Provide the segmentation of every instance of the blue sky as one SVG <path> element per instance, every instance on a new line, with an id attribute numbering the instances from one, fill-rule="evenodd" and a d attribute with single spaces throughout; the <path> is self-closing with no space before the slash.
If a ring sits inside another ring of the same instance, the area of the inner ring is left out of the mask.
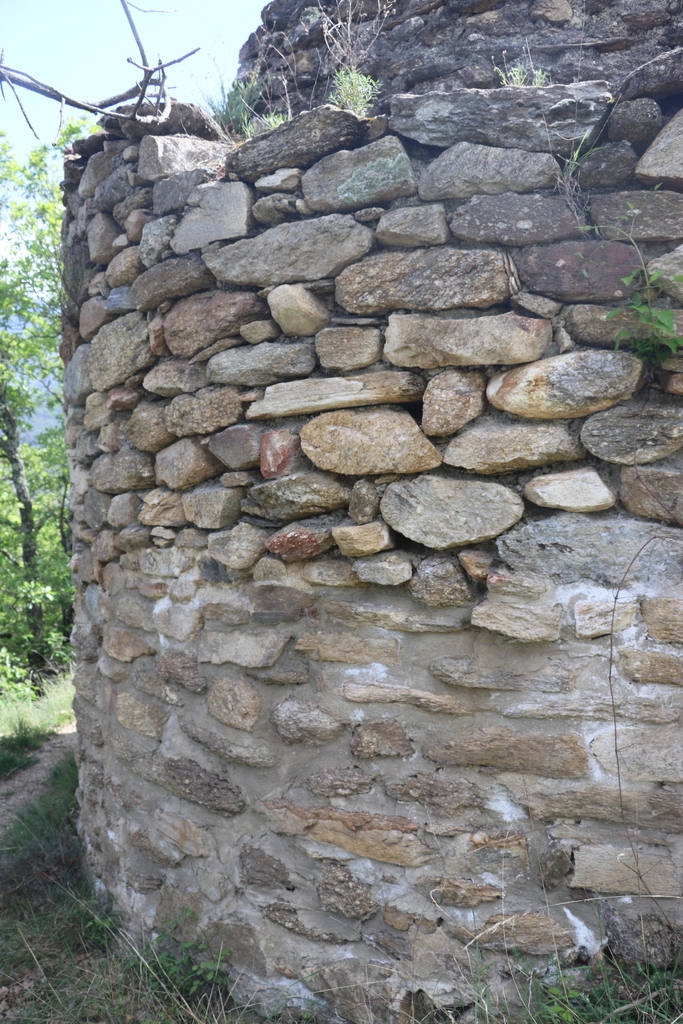
<path id="1" fill-rule="evenodd" d="M 129 56 L 139 62 L 139 55 L 119 0 L 0 0 L 0 49 L 5 48 L 5 65 L 25 72 L 78 98 L 97 101 L 121 91 L 133 84 L 140 73 L 125 62 Z M 177 13 L 159 14 L 132 11 L 150 61 L 174 59 L 199 45 L 200 53 L 169 71 L 169 82 L 178 98 L 201 102 L 203 94 L 216 94 L 221 77 L 228 84 L 236 73 L 239 48 L 260 22 L 260 11 L 267 0 L 135 0 L 139 7 L 173 10 Z M 12 94 L 5 85 L 5 103 L 0 96 L 0 126 L 21 158 L 36 142 L 23 119 Z M 59 105 L 21 89 L 21 99 L 42 142 L 53 142 L 59 119 Z"/>

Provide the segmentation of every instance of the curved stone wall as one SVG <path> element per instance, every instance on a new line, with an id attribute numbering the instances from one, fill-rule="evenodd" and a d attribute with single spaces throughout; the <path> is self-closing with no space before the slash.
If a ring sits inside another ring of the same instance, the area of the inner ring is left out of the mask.
<path id="1" fill-rule="evenodd" d="M 625 307 L 640 258 L 623 225 L 651 269 L 661 269 L 659 303 L 680 320 L 683 222 L 682 113 L 645 152 L 638 138 L 662 112 L 647 98 L 620 105 L 621 156 L 599 150 L 582 166 L 583 191 L 556 187 L 572 138 L 598 137 L 611 108 L 609 86 L 587 82 L 539 89 L 471 91 L 454 106 L 451 94 L 396 97 L 391 122 L 321 107 L 235 149 L 190 136 L 93 136 L 67 157 L 65 234 L 67 439 L 72 467 L 81 828 L 90 864 L 138 934 L 169 931 L 229 947 L 236 994 L 268 1009 L 319 1000 L 358 1024 L 408 1012 L 420 991 L 441 1005 L 464 1007 L 484 984 L 492 1000 L 520 1001 L 520 982 L 512 964 L 586 963 L 607 940 L 616 954 L 645 957 L 639 914 L 652 921 L 647 958 L 665 963 L 675 941 L 656 918 L 682 890 L 683 749 L 679 726 L 683 677 L 680 531 L 683 364 L 674 356 L 654 376 L 614 338 L 634 321 Z M 620 753 L 621 795 L 614 752 L 615 720 Z"/>

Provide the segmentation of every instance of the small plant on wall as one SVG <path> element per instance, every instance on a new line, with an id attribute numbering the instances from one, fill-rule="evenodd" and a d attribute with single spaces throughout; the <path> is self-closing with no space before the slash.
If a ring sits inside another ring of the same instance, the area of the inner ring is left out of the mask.
<path id="1" fill-rule="evenodd" d="M 633 327 L 620 330 L 615 341 L 615 350 L 619 349 L 622 343 L 632 350 L 636 356 L 645 362 L 656 365 L 663 362 L 683 347 L 683 336 L 677 334 L 674 322 L 674 309 L 654 307 L 654 300 L 658 295 L 658 291 L 654 286 L 661 274 L 658 270 L 650 274 L 644 266 L 621 280 L 629 287 L 636 281 L 640 280 L 642 286 L 633 293 L 626 307 L 630 311 L 637 314 L 638 320 Z M 613 319 L 624 311 L 616 308 L 607 314 L 607 319 Z M 683 281 L 683 276 L 678 275 L 674 280 Z"/>

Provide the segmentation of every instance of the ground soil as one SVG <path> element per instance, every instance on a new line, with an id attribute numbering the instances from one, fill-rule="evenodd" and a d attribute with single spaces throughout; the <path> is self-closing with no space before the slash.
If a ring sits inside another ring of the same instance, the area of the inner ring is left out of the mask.
<path id="1" fill-rule="evenodd" d="M 62 726 L 56 734 L 48 738 L 39 750 L 34 752 L 35 763 L 14 773 L 10 778 L 0 780 L 0 833 L 10 823 L 13 816 L 24 803 L 39 796 L 46 781 L 50 775 L 55 765 L 69 749 L 74 749 L 76 744 L 76 727 L 74 722 Z"/>

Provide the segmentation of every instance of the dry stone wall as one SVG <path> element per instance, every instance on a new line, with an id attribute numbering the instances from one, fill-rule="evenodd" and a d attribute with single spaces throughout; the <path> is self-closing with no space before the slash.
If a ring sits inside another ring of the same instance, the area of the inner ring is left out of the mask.
<path id="1" fill-rule="evenodd" d="M 628 351 L 613 349 L 617 332 L 634 321 L 625 307 L 639 255 L 621 230 L 626 216 L 647 265 L 662 270 L 660 303 L 683 319 L 683 113 L 673 117 L 638 161 L 632 147 L 660 108 L 640 97 L 617 107 L 629 160 L 605 158 L 599 186 L 571 207 L 556 187 L 570 124 L 575 137 L 598 136 L 612 107 L 608 84 L 586 82 L 535 89 L 470 91 L 460 106 L 444 93 L 396 97 L 392 118 L 364 119 L 324 105 L 238 147 L 183 134 L 125 139 L 111 132 L 79 142 L 66 162 L 64 239 L 67 304 L 63 347 L 73 516 L 81 829 L 91 867 L 137 934 L 169 931 L 228 947 L 236 995 L 269 1010 L 319 1001 L 357 1024 L 405 1016 L 420 992 L 444 1007 L 466 1007 L 483 983 L 494 1002 L 519 1003 L 518 964 L 587 963 L 606 942 L 621 955 L 665 963 L 676 945 L 677 901 L 683 893 L 682 586 L 683 362 L 672 356 L 654 376 Z"/>

